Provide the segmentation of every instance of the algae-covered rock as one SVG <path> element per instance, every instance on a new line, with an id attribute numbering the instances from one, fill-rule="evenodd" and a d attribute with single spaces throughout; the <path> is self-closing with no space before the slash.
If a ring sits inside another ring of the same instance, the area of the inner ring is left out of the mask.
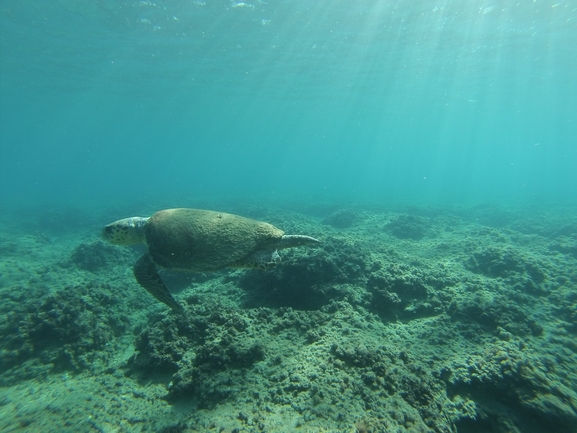
<path id="1" fill-rule="evenodd" d="M 490 246 L 477 249 L 469 258 L 465 263 L 468 270 L 494 278 L 503 278 L 514 277 L 525 274 L 537 284 L 543 283 L 547 277 L 547 271 L 543 261 L 538 254 L 529 255 L 516 248 L 508 246 Z"/>
<path id="2" fill-rule="evenodd" d="M 539 357 L 531 355 L 526 346 L 515 342 L 497 344 L 488 344 L 483 351 L 474 351 L 465 357 L 455 360 L 445 373 L 445 377 L 448 387 L 447 392 L 451 399 L 467 397 L 475 399 L 479 425 L 496 432 L 507 431 L 512 428 L 516 431 L 546 431 L 550 430 L 571 432 L 577 424 L 577 409 L 574 403 L 577 396 L 576 392 L 560 383 L 555 383 L 548 373 L 557 363 L 549 357 Z M 493 396 L 496 398 L 483 398 L 483 396 Z"/>
<path id="3" fill-rule="evenodd" d="M 557 237 L 554 241 L 550 243 L 549 248 L 554 251 L 557 251 L 570 256 L 577 259 L 577 234 L 573 234 L 566 236 L 561 236 Z"/>
<path id="4" fill-rule="evenodd" d="M 143 379 L 155 378 L 170 381 L 167 397 L 170 401 L 187 396 L 194 396 L 202 400 L 204 406 L 212 406 L 231 394 L 218 388 L 225 387 L 226 377 L 236 375 L 235 371 L 250 368 L 256 363 L 265 359 L 265 349 L 258 336 L 248 325 L 247 318 L 242 312 L 223 307 L 210 311 L 206 307 L 192 305 L 191 310 L 195 319 L 187 320 L 181 316 L 156 317 L 148 328 L 143 331 L 137 339 L 135 355 L 128 362 L 127 374 Z"/>
<path id="5" fill-rule="evenodd" d="M 445 269 L 425 267 L 416 267 L 398 263 L 382 263 L 379 269 L 370 273 L 367 282 L 367 289 L 372 296 L 370 304 L 370 309 L 384 317 L 415 318 L 429 316 L 442 313 L 449 303 L 448 288 L 454 286 L 458 280 L 448 275 Z"/>
<path id="6" fill-rule="evenodd" d="M 386 230 L 394 236 L 401 239 L 421 240 L 426 234 L 431 226 L 430 219 L 412 215 L 398 215 L 394 220 L 388 223 L 385 227 Z"/>
<path id="7" fill-rule="evenodd" d="M 331 214 L 322 220 L 322 224 L 330 225 L 336 228 L 347 228 L 353 226 L 359 219 L 359 215 L 357 211 L 350 209 L 341 209 Z"/>
<path id="8" fill-rule="evenodd" d="M 135 259 L 129 250 L 121 250 L 110 245 L 100 240 L 96 240 L 88 242 L 84 242 L 78 245 L 72 252 L 70 258 L 70 262 L 79 269 L 95 273 L 106 268 L 118 265 L 123 263 L 127 264 Z"/>
<path id="9" fill-rule="evenodd" d="M 515 301 L 508 299 L 504 296 L 481 292 L 475 295 L 471 294 L 459 297 L 452 302 L 447 311 L 453 319 L 466 322 L 470 321 L 474 321 L 491 331 L 495 331 L 500 327 L 515 335 L 525 336 L 529 335 L 538 336 L 543 333 L 543 327 L 523 307 L 518 305 Z"/>
<path id="10" fill-rule="evenodd" d="M 491 277 L 506 277 L 514 273 L 522 273 L 525 269 L 523 260 L 519 253 L 514 249 L 510 247 L 492 247 L 482 248 L 473 253 L 466 264 L 468 269 Z"/>
<path id="11" fill-rule="evenodd" d="M 403 213 L 377 206 L 361 211 L 349 230 L 337 230 L 317 220 L 341 207 L 323 208 L 316 220 L 297 213 L 292 203 L 289 211 L 258 208 L 251 215 L 264 217 L 290 232 L 311 234 L 324 240 L 317 250 L 287 249 L 283 265 L 267 272 L 241 270 L 177 279 L 166 269 L 157 269 L 169 288 L 178 290 L 184 314 L 172 314 L 142 295 L 129 270 L 137 251 L 118 249 L 119 257 L 83 233 L 66 241 L 3 230 L 0 217 L 0 283 L 4 322 L 0 321 L 1 405 L 0 430 L 57 430 L 61 425 L 96 430 L 265 432 L 292 433 L 297 431 L 449 433 L 453 432 L 520 433 L 571 432 L 575 424 L 577 331 L 577 273 L 568 231 L 549 236 L 513 230 L 523 211 L 512 220 L 495 221 L 501 228 L 483 226 L 474 218 L 463 220 L 461 211 L 401 207 Z M 418 217 L 418 232 L 407 214 Z M 398 227 L 386 225 L 400 220 Z"/>
<path id="12" fill-rule="evenodd" d="M 106 298 L 107 288 L 95 286 L 88 287 L 78 286 L 71 286 L 54 293 L 49 293 L 38 299 L 30 299 L 14 309 L 0 326 L 1 343 L 0 370 L 4 373 L 1 380 L 10 383 L 26 378 L 32 370 L 45 365 L 47 371 L 81 371 L 87 369 L 100 356 L 99 352 L 117 335 L 122 334 L 128 327 L 127 319 L 107 308 L 106 302 L 117 302 L 111 297 Z"/>

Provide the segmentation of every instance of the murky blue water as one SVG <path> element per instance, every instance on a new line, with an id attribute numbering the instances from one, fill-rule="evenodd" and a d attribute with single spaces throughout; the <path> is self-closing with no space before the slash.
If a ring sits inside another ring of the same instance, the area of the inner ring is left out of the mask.
<path id="1" fill-rule="evenodd" d="M 0 431 L 257 431 L 433 431 L 437 432 L 574 431 L 576 411 L 577 175 L 577 0 L 0 0 L 0 371 Z M 316 236 L 324 242 L 318 249 L 286 251 L 285 262 L 264 274 L 226 271 L 188 276 L 161 272 L 169 288 L 194 319 L 186 329 L 157 302 L 135 281 L 131 268 L 142 253 L 110 246 L 97 239 L 104 225 L 116 220 L 175 207 L 204 207 L 269 221 L 288 233 Z M 153 360 L 167 357 L 162 369 Z"/>
<path id="2" fill-rule="evenodd" d="M 0 196 L 4 204 L 45 201 L 49 202 L 155 200 L 164 197 L 236 197 L 362 200 L 456 203 L 501 202 L 577 202 L 577 3 L 573 1 L 360 1 L 248 0 L 64 1 L 3 0 L 0 4 Z"/>

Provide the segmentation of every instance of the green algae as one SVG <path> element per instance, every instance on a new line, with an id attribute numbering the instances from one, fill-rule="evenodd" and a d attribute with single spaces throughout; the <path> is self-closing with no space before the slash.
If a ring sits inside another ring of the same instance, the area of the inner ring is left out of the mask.
<path id="1" fill-rule="evenodd" d="M 571 217 L 564 215 L 541 220 L 524 212 L 486 208 L 457 210 L 413 207 L 401 209 L 301 206 L 303 213 L 255 206 L 232 205 L 230 211 L 265 220 L 292 232 L 306 232 L 323 240 L 321 249 L 289 251 L 273 271 L 229 271 L 186 275 L 166 273 L 166 279 L 187 311 L 184 316 L 172 314 L 148 296 L 132 279 L 131 266 L 141 252 L 113 248 L 96 239 L 99 218 L 92 213 L 76 214 L 74 226 L 64 231 L 59 222 L 67 213 L 55 210 L 32 234 L 13 220 L 1 224 L 0 290 L 2 294 L 0 333 L 0 429 L 8 431 L 153 432 L 163 431 L 314 432 L 471 432 L 547 431 L 551 428 L 568 433 L 577 422 L 576 271 Z M 87 214 L 85 226 L 77 221 Z"/>

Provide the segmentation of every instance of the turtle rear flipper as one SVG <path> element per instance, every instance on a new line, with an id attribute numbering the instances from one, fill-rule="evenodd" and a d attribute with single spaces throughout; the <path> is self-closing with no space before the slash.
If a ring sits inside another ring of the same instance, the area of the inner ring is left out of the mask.
<path id="1" fill-rule="evenodd" d="M 273 267 L 281 261 L 281 258 L 276 250 L 261 250 L 255 252 L 240 260 L 230 265 L 230 267 L 241 268 L 248 268 L 265 270 Z"/>
<path id="2" fill-rule="evenodd" d="M 133 269 L 134 275 L 139 284 L 158 300 L 164 303 L 176 312 L 182 313 L 184 310 L 181 305 L 177 303 L 166 286 L 165 285 L 157 271 L 156 265 L 153 262 L 149 254 L 145 253 L 136 263 Z"/>

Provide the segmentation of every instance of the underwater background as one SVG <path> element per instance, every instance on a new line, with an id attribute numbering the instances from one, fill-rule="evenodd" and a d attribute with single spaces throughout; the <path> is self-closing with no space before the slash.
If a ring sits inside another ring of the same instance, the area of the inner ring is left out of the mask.
<path id="1" fill-rule="evenodd" d="M 0 1 L 0 431 L 187 432 L 577 432 L 577 1 L 515 1 L 173 0 L 143 1 L 107 0 Z M 282 251 L 283 262 L 270 271 L 228 269 L 211 273 L 180 274 L 163 271 L 163 278 L 188 315 L 175 315 L 136 284 L 131 269 L 146 247 L 120 248 L 100 240 L 101 227 L 115 220 L 175 207 L 214 209 L 269 222 L 288 233 L 315 236 L 322 246 Z"/>

